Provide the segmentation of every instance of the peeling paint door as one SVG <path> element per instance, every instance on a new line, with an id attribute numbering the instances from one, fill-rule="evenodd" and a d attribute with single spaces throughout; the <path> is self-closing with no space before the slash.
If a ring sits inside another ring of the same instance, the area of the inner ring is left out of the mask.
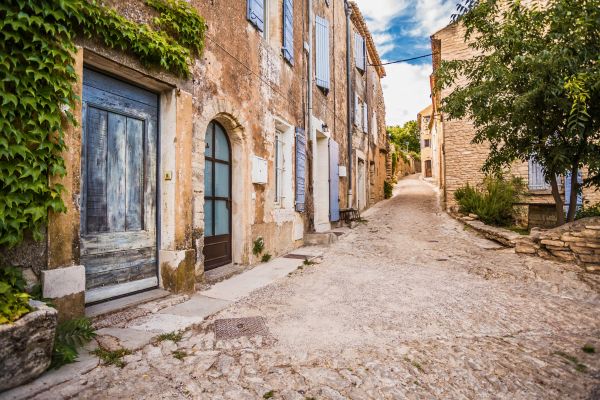
<path id="1" fill-rule="evenodd" d="M 205 200 L 204 209 L 205 223 L 204 262 L 205 270 L 210 270 L 228 264 L 232 262 L 232 201 L 231 184 L 232 180 L 231 161 L 231 148 L 228 136 L 221 125 L 214 121 L 209 124 L 206 134 L 205 161 Z"/>
<path id="2" fill-rule="evenodd" d="M 157 286 L 156 174 L 157 166 L 158 98 L 156 94 L 88 69 L 84 69 L 83 87 L 81 196 L 81 261 L 86 270 L 86 303 L 91 303 Z"/>

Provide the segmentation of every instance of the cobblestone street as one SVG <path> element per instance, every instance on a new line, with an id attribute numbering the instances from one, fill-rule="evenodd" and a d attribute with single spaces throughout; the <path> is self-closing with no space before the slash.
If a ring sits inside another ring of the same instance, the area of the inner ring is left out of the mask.
<path id="1" fill-rule="evenodd" d="M 112 399 L 122 398 L 167 399 L 360 399 L 599 399 L 600 391 L 600 295 L 582 275 L 580 267 L 516 255 L 512 249 L 504 249 L 478 236 L 439 210 L 434 191 L 424 181 L 411 177 L 401 180 L 392 199 L 380 203 L 364 214 L 365 221 L 330 247 L 320 263 L 303 266 L 288 276 L 232 305 L 185 334 L 180 342 L 162 341 L 125 357 L 125 367 L 99 366 L 80 379 L 63 384 L 37 398 L 63 398 Z M 220 318 L 263 317 L 270 335 L 216 341 L 212 323 Z M 594 346 L 596 353 L 583 352 L 583 345 Z"/>

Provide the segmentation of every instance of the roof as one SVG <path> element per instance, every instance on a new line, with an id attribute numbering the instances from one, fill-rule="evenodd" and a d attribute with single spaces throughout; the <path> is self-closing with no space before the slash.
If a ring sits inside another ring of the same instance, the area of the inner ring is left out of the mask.
<path id="1" fill-rule="evenodd" d="M 386 76 L 385 68 L 381 65 L 382 63 L 375 44 L 372 37 L 365 20 L 358 6 L 354 1 L 350 1 L 349 4 L 352 11 L 351 20 L 359 32 L 365 39 L 368 54 L 380 78 L 382 78 Z"/>
<path id="2" fill-rule="evenodd" d="M 431 104 L 429 105 L 418 113 L 418 115 L 429 116 L 431 116 L 432 115 L 433 107 Z"/>

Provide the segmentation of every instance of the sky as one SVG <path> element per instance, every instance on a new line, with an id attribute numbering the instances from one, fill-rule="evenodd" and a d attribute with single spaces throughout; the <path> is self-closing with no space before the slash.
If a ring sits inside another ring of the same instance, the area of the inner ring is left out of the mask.
<path id="1" fill-rule="evenodd" d="M 431 53 L 430 35 L 448 24 L 456 6 L 457 0 L 355 0 L 366 20 L 383 62 L 405 59 Z M 408 121 L 416 119 L 417 113 L 431 103 L 430 96 L 429 77 L 432 71 L 431 57 L 418 60 L 385 66 L 387 75 L 382 81 L 386 107 L 386 125 L 400 125 Z"/>

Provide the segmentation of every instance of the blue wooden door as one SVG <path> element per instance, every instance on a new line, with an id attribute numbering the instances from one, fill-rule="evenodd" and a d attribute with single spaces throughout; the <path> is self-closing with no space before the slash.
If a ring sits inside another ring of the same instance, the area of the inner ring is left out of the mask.
<path id="1" fill-rule="evenodd" d="M 329 190 L 330 196 L 330 221 L 335 222 L 340 220 L 339 193 L 339 147 L 338 143 L 331 139 L 329 141 L 329 173 L 330 177 L 329 180 L 330 186 Z"/>
<path id="2" fill-rule="evenodd" d="M 86 302 L 90 303 L 157 286 L 156 173 L 158 98 L 156 94 L 88 69 L 84 69 L 83 92 L 81 195 L 81 261 L 86 270 Z"/>

